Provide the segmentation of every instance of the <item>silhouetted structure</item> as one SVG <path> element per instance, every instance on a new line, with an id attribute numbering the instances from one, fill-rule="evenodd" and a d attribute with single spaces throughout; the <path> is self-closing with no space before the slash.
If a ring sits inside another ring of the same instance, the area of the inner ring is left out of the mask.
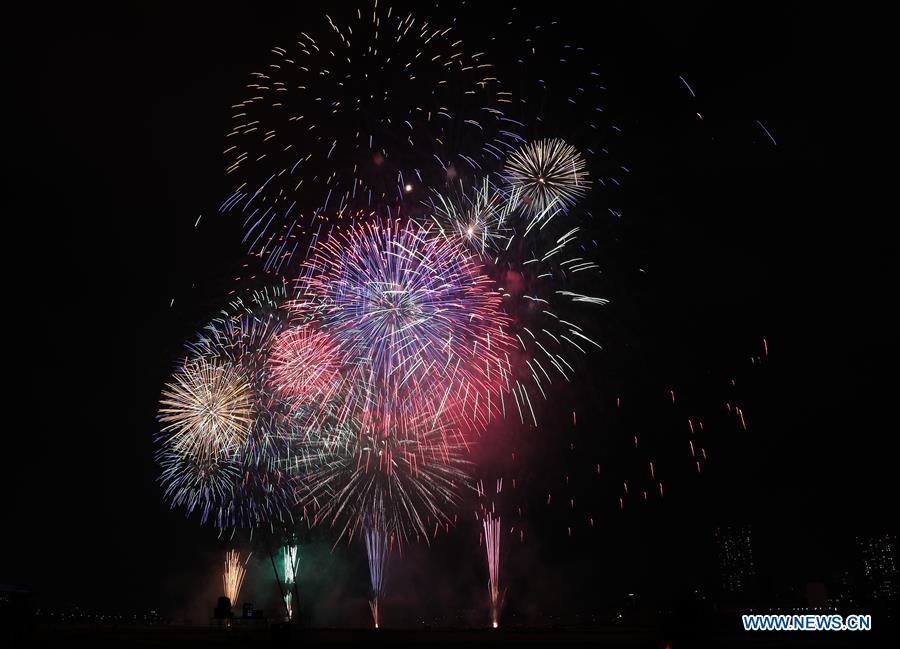
<path id="1" fill-rule="evenodd" d="M 213 611 L 213 618 L 216 620 L 222 620 L 232 618 L 232 607 L 230 599 L 226 596 L 218 597 L 218 602 L 216 607 Z"/>
<path id="2" fill-rule="evenodd" d="M 13 647 L 18 646 L 26 640 L 31 634 L 33 621 L 32 594 L 30 590 L 24 587 L 12 585 L 0 584 L 0 645 Z"/>

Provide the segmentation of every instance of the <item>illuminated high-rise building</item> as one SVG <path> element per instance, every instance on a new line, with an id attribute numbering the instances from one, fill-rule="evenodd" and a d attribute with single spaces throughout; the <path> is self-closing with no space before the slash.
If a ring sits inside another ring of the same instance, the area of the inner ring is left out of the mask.
<path id="1" fill-rule="evenodd" d="M 868 593 L 873 600 L 889 603 L 896 601 L 897 593 L 897 587 L 896 536 L 892 534 L 882 534 L 874 536 L 857 536 L 857 544 L 863 573 L 867 587 Z"/>
<path id="2" fill-rule="evenodd" d="M 746 594 L 755 578 L 756 572 L 753 558 L 750 527 L 745 525 L 738 526 L 720 526 L 715 529 L 714 534 L 717 552 L 718 569 L 720 586 L 723 592 L 729 594 Z"/>

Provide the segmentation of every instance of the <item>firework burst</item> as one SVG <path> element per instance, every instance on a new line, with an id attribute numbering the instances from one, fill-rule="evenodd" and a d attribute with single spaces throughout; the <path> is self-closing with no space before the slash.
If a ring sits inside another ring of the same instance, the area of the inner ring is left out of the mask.
<path id="1" fill-rule="evenodd" d="M 163 425 L 162 432 L 169 435 L 169 445 L 173 451 L 201 462 L 214 462 L 232 456 L 245 442 L 254 416 L 253 395 L 246 377 L 235 367 L 229 364 L 201 358 L 184 363 L 175 373 L 172 382 L 167 384 L 161 399 L 159 419 Z"/>
<path id="2" fill-rule="evenodd" d="M 188 357 L 177 370 L 161 401 L 160 416 L 163 427 L 156 459 L 163 470 L 161 478 L 167 499 L 173 507 L 184 507 L 188 514 L 200 510 L 202 523 L 211 518 L 218 528 L 247 527 L 290 519 L 290 495 L 292 491 L 288 478 L 277 467 L 279 459 L 291 449 L 290 413 L 286 402 L 273 396 L 269 390 L 266 361 L 273 342 L 288 326 L 288 314 L 282 307 L 285 292 L 283 288 L 254 293 L 245 300 L 237 300 L 188 345 Z M 175 407 L 191 395 L 198 395 L 199 405 L 182 414 L 183 408 Z M 200 441 L 192 443 L 184 422 L 192 424 Z M 186 367 L 193 382 L 183 378 Z M 194 389 L 174 388 L 184 384 Z M 208 394 L 225 394 L 213 399 Z"/>
<path id="3" fill-rule="evenodd" d="M 462 249 L 472 251 L 487 259 L 502 249 L 511 236 L 509 219 L 519 200 L 517 190 L 513 190 L 511 196 L 500 189 L 486 176 L 481 183 L 469 188 L 460 181 L 452 184 L 445 191 L 433 191 L 428 203 L 430 217 L 437 225 L 441 235 L 458 244 Z"/>
<path id="4" fill-rule="evenodd" d="M 347 20 L 327 16 L 319 29 L 301 32 L 291 47 L 272 47 L 270 65 L 251 76 L 246 98 L 233 106 L 232 127 L 225 140 L 226 173 L 238 179 L 234 193 L 223 203 L 220 210 L 240 213 L 245 229 L 245 241 L 253 252 L 268 257 L 268 266 L 276 270 L 295 253 L 301 233 L 316 231 L 322 218 L 335 222 L 367 215 L 381 207 L 415 203 L 418 187 L 438 187 L 449 179 L 497 167 L 504 155 L 521 141 L 502 112 L 512 101 L 510 93 L 501 87 L 494 69 L 481 53 L 470 54 L 454 31 L 374 3 L 370 10 L 358 10 Z"/>
<path id="5" fill-rule="evenodd" d="M 431 217 L 438 225 L 442 236 L 473 255 L 483 273 L 490 277 L 503 295 L 502 306 L 507 325 L 503 330 L 515 339 L 514 350 L 505 350 L 509 362 L 503 366 L 506 392 L 500 392 L 502 415 L 507 415 L 507 402 L 513 402 L 522 422 L 530 420 L 537 425 L 533 396 L 547 398 L 547 389 L 557 378 L 569 382 L 576 373 L 577 357 L 587 354 L 588 348 L 601 346 L 587 333 L 588 326 L 578 323 L 585 317 L 583 305 L 605 305 L 608 300 L 590 294 L 596 287 L 599 265 L 590 258 L 580 225 L 572 224 L 572 215 L 557 209 L 549 210 L 538 218 L 528 218 L 522 203 L 520 189 L 498 190 L 495 184 L 485 181 L 471 197 L 462 202 L 456 192 L 434 194 Z M 465 205 L 490 206 L 492 229 L 497 235 L 493 240 L 493 247 L 467 239 L 469 220 L 465 213 Z"/>
<path id="6" fill-rule="evenodd" d="M 400 542 L 422 539 L 427 542 L 430 534 L 452 523 L 449 510 L 459 503 L 461 492 L 470 485 L 469 463 L 466 459 L 466 449 L 440 426 L 432 426 L 430 420 L 408 407 L 397 415 L 408 418 L 409 439 L 357 433 L 357 426 L 338 425 L 331 428 L 321 426 L 307 435 L 301 451 L 291 459 L 292 465 L 286 470 L 298 476 L 296 499 L 306 512 L 313 512 L 313 521 L 336 529 L 339 538 L 351 538 L 373 525 L 390 533 Z"/>
<path id="7" fill-rule="evenodd" d="M 544 139 L 532 142 L 514 152 L 506 161 L 503 173 L 510 186 L 521 193 L 521 198 L 526 214 L 539 221 L 545 219 L 555 210 L 565 211 L 573 207 L 589 190 L 591 183 L 589 179 L 585 160 L 574 147 L 559 139 Z"/>
<path id="8" fill-rule="evenodd" d="M 164 445 L 157 453 L 156 457 L 162 471 L 160 479 L 164 486 L 163 498 L 174 508 L 183 508 L 189 516 L 198 511 L 202 521 L 206 521 L 214 511 L 217 515 L 221 512 L 220 505 L 229 501 L 233 488 L 241 479 L 241 468 L 234 458 L 213 458 L 182 453 L 168 445 Z"/>
<path id="9" fill-rule="evenodd" d="M 327 401 L 339 388 L 341 379 L 339 351 L 333 337 L 307 324 L 287 329 L 278 335 L 272 346 L 268 361 L 268 384 L 277 396 L 288 401 L 295 410 L 302 405 Z"/>
<path id="10" fill-rule="evenodd" d="M 545 114 L 507 118 L 505 111 L 531 111 L 538 103 L 513 99 L 482 54 L 470 54 L 453 31 L 377 5 L 346 20 L 327 17 L 320 30 L 302 31 L 290 48 L 273 47 L 270 64 L 252 77 L 243 100 L 235 104 L 224 154 L 234 190 L 219 208 L 242 219 L 245 246 L 261 259 L 264 272 L 285 276 L 283 287 L 234 301 L 189 346 L 188 354 L 164 392 L 160 412 L 162 442 L 158 455 L 167 501 L 225 529 L 288 526 L 297 518 L 335 530 L 338 540 L 364 537 L 369 561 L 372 617 L 377 628 L 389 548 L 414 540 L 428 540 L 454 523 L 451 511 L 471 485 L 470 444 L 514 404 L 521 421 L 536 421 L 532 385 L 547 399 L 547 387 L 559 376 L 568 382 L 577 371 L 569 356 L 597 346 L 570 308 L 607 302 L 577 284 L 597 269 L 578 221 L 586 212 L 576 209 L 594 183 L 606 185 L 594 162 L 604 142 L 580 139 Z M 482 509 L 492 624 L 497 627 L 503 596 L 500 587 L 500 516 Z M 297 604 L 295 545 L 284 553 L 284 603 L 290 617 Z M 535 140 L 528 144 L 517 129 L 533 131 Z M 268 554 L 279 582 L 275 555 Z"/>
<path id="11" fill-rule="evenodd" d="M 365 386 L 362 412 L 358 414 L 362 426 L 383 425 L 380 436 L 409 437 L 395 426 L 398 419 L 392 415 L 398 404 L 411 402 L 434 418 L 450 418 L 453 422 L 479 432 L 503 406 L 514 342 L 506 330 L 510 321 L 502 309 L 502 299 L 491 279 L 482 273 L 478 263 L 447 239 L 409 222 L 360 225 L 316 245 L 292 308 L 304 314 L 311 304 L 321 309 L 323 326 L 342 344 L 342 365 L 352 368 L 358 383 Z"/>

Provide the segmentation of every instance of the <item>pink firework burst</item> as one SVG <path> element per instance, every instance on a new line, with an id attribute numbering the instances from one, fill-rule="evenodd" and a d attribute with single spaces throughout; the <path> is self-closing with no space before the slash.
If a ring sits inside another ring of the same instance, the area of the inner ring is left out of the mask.
<path id="1" fill-rule="evenodd" d="M 323 402 L 331 397 L 340 385 L 340 351 L 335 341 L 330 335 L 306 323 L 283 331 L 274 341 L 268 361 L 268 378 L 271 389 L 280 397 L 288 401 L 294 408 L 315 402 Z"/>

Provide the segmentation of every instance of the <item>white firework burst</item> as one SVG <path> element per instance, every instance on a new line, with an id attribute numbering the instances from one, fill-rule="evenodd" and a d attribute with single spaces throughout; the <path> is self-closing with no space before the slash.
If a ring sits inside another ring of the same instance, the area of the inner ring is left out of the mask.
<path id="1" fill-rule="evenodd" d="M 522 205 L 525 213 L 538 220 L 549 218 L 556 211 L 568 211 L 586 194 L 591 185 L 585 159 L 575 147 L 559 139 L 542 139 L 530 143 L 510 155 L 504 168 L 504 175 L 512 190 L 520 192 Z"/>

